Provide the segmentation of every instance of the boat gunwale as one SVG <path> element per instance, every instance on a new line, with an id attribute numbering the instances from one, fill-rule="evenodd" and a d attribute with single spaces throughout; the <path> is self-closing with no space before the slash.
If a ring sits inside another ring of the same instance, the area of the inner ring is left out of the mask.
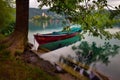
<path id="1" fill-rule="evenodd" d="M 42 37 L 46 37 L 49 36 L 47 37 L 54 36 L 65 36 L 75 34 L 79 33 L 77 32 L 73 32 L 75 33 L 70 33 L 58 34 L 37 34 L 39 33 L 35 34 L 33 35 L 35 36 Z"/>

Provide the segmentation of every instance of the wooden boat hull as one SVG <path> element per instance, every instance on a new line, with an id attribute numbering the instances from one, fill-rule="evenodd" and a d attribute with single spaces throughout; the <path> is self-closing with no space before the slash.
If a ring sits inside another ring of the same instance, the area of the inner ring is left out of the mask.
<path id="1" fill-rule="evenodd" d="M 52 42 L 61 40 L 73 37 L 77 35 L 78 33 L 79 32 L 74 32 L 76 33 L 64 34 L 58 35 L 60 34 L 56 35 L 47 34 L 43 35 L 42 34 L 40 35 L 38 34 L 34 35 L 35 38 L 39 45 L 46 44 Z"/>
<path id="2" fill-rule="evenodd" d="M 56 32 L 54 32 L 46 34 L 35 34 L 34 37 L 37 42 L 38 43 L 40 47 L 46 48 L 50 50 L 54 50 L 62 47 L 67 46 L 71 44 L 76 42 L 76 41 L 80 40 L 80 38 L 79 33 L 83 30 L 79 27 L 71 27 L 69 31 L 68 30 L 64 30 Z"/>
<path id="3" fill-rule="evenodd" d="M 67 46 L 81 40 L 80 36 L 76 35 L 76 36 L 62 40 L 57 41 L 45 44 L 39 45 L 38 50 L 42 47 L 43 48 L 45 48 L 51 51 L 62 47 Z"/>

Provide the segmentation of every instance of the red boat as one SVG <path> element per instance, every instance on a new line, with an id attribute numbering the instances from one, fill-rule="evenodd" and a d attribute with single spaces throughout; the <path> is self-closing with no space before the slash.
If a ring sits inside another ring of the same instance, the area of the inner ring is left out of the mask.
<path id="1" fill-rule="evenodd" d="M 75 36 L 79 33 L 77 32 L 81 32 L 81 31 L 80 27 L 79 29 L 77 28 L 78 29 L 74 28 L 73 28 L 69 31 L 62 31 L 56 32 L 45 34 L 35 34 L 34 37 L 39 44 L 40 45 L 48 43 L 57 41 L 67 39 Z"/>
<path id="2" fill-rule="evenodd" d="M 70 38 L 76 36 L 78 32 L 74 32 L 76 33 L 64 34 L 62 34 L 58 35 L 60 34 L 56 35 L 52 35 L 55 33 L 45 34 L 38 34 L 34 35 L 34 36 L 36 40 L 39 44 L 46 44 L 47 43 L 56 41 L 65 39 Z"/>

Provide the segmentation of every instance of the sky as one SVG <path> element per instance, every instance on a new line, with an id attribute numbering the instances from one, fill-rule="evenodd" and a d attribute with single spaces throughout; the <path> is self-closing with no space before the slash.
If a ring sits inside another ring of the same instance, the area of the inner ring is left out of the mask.
<path id="1" fill-rule="evenodd" d="M 120 5 L 120 0 L 107 0 L 109 5 L 115 6 Z M 30 4 L 29 4 L 31 8 L 38 8 L 39 2 L 38 4 L 37 0 L 30 0 Z M 43 7 L 43 9 L 48 9 L 50 7 Z"/>
<path id="2" fill-rule="evenodd" d="M 113 6 L 120 5 L 120 0 L 108 0 L 108 4 L 112 5 Z"/>
<path id="3" fill-rule="evenodd" d="M 39 2 L 38 4 L 37 0 L 30 0 L 29 7 L 34 8 L 38 8 Z"/>

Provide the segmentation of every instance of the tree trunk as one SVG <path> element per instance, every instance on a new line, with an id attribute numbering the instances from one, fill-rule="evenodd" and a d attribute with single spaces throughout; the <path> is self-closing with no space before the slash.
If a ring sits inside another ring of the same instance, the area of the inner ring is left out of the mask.
<path id="1" fill-rule="evenodd" d="M 29 10 L 29 0 L 16 0 L 16 23 L 15 28 L 13 33 L 9 38 L 9 42 L 8 43 L 10 44 L 8 48 L 8 51 L 9 49 L 12 53 L 16 53 L 14 52 L 17 51 L 23 52 L 27 44 L 28 38 L 28 24 Z"/>

